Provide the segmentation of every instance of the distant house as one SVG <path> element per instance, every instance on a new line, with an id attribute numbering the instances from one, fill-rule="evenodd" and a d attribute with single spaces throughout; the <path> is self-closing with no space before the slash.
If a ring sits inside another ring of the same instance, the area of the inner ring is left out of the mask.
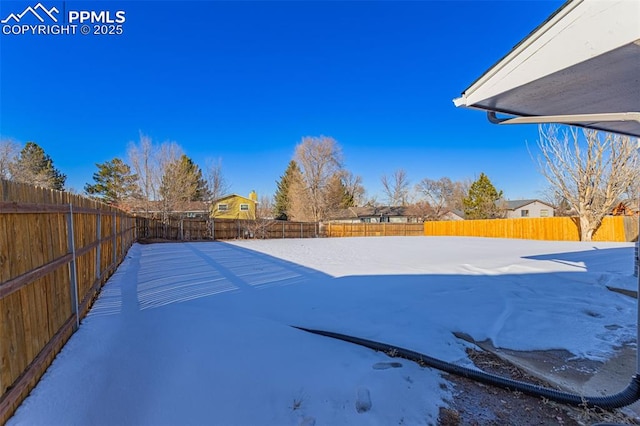
<path id="1" fill-rule="evenodd" d="M 459 210 L 447 210 L 446 212 L 441 215 L 439 220 L 446 221 L 455 221 L 464 220 L 464 212 Z"/>
<path id="2" fill-rule="evenodd" d="M 232 194 L 224 196 L 213 201 L 211 205 L 211 217 L 225 219 L 239 219 L 252 220 L 256 219 L 257 195 L 253 190 L 249 195 L 249 197 L 244 197 L 237 194 Z"/>
<path id="3" fill-rule="evenodd" d="M 528 199 L 524 200 L 510 200 L 506 202 L 506 218 L 531 218 L 550 217 L 554 216 L 554 208 L 552 205 L 536 199 Z"/>
<path id="4" fill-rule="evenodd" d="M 638 215 L 638 202 L 635 200 L 627 200 L 621 202 L 614 207 L 611 214 L 615 216 L 634 216 Z"/>
<path id="5" fill-rule="evenodd" d="M 361 207 L 352 207 L 335 212 L 329 219 L 330 222 L 339 223 L 403 223 L 418 222 L 417 218 L 410 214 L 407 207 L 399 206 L 365 206 Z"/>
<path id="6" fill-rule="evenodd" d="M 209 203 L 201 201 L 182 202 L 172 206 L 167 205 L 161 201 L 150 201 L 146 202 L 140 201 L 132 201 L 121 207 L 133 214 L 141 216 L 157 218 L 169 217 L 178 218 L 206 218 L 210 209 Z"/>

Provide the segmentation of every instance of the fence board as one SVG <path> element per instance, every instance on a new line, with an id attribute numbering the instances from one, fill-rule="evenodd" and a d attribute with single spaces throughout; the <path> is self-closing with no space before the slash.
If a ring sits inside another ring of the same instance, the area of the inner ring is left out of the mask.
<path id="1" fill-rule="evenodd" d="M 638 216 L 632 217 L 634 216 L 624 216 L 623 222 L 624 224 L 624 229 L 625 237 L 624 237 L 626 241 L 638 241 L 638 224 L 639 226 L 638 220 L 639 220 Z"/>
<path id="2" fill-rule="evenodd" d="M 498 219 L 486 220 L 440 221 L 424 222 L 424 235 L 431 236 L 461 236 L 507 238 L 543 240 L 580 241 L 579 223 L 577 218 L 564 217 L 546 218 Z M 601 226 L 594 234 L 593 241 L 601 241 L 618 242 L 631 241 L 628 237 L 623 217 L 618 216 L 614 217 L 605 217 Z"/>
<path id="3" fill-rule="evenodd" d="M 133 219 L 116 209 L 76 195 L 0 180 L 0 425 L 5 422 L 39 379 L 71 334 L 78 318 L 73 314 L 70 274 L 73 257 L 70 246 L 68 218 L 71 204 L 73 208 L 73 242 L 76 248 L 75 270 L 78 281 L 78 297 L 83 303 L 82 316 L 86 313 L 95 294 L 120 262 L 134 240 Z M 113 228 L 114 223 L 119 234 L 114 235 Z M 98 235 L 98 219 L 102 230 Z"/>
<path id="4" fill-rule="evenodd" d="M 140 239 L 156 240 L 154 239 L 187 241 L 194 240 L 217 240 L 255 238 L 259 239 L 280 238 L 313 238 L 319 236 L 319 227 L 317 223 L 264 220 L 208 219 L 170 219 L 163 223 L 149 218 L 137 218 L 136 228 Z"/>
<path id="5" fill-rule="evenodd" d="M 532 218 L 448 221 L 430 221 L 418 224 L 408 223 L 328 223 L 325 227 L 327 237 L 405 236 L 459 236 L 505 238 L 568 241 L 580 241 L 579 223 L 577 218 L 565 217 L 554 217 L 550 218 Z M 634 241 L 637 237 L 637 218 L 624 218 L 620 216 L 614 217 L 605 217 L 601 226 L 594 234 L 593 241 L 612 242 Z"/>
<path id="6" fill-rule="evenodd" d="M 329 223 L 325 225 L 325 232 L 327 237 L 359 237 L 382 236 L 423 236 L 425 231 L 422 223 L 333 223 Z"/>
<path id="7" fill-rule="evenodd" d="M 9 245 L 4 242 L 9 242 L 8 223 L 8 218 L 4 215 L 0 214 L 0 282 L 4 282 L 9 279 L 10 275 L 9 250 Z"/>

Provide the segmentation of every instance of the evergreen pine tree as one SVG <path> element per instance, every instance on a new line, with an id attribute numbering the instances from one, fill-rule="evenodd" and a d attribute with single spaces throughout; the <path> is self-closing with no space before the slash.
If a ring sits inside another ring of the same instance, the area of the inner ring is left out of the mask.
<path id="1" fill-rule="evenodd" d="M 355 205 L 354 196 L 348 190 L 344 182 L 344 173 L 338 172 L 332 177 L 330 179 L 327 186 L 327 200 L 329 204 L 328 207 L 329 211 L 334 211 L 351 207 Z"/>
<path id="2" fill-rule="evenodd" d="M 496 203 L 502 198 L 503 192 L 497 190 L 485 174 L 481 173 L 479 178 L 471 184 L 468 194 L 463 200 L 464 211 L 466 219 L 487 219 L 500 217 L 501 213 L 500 206 Z"/>
<path id="3" fill-rule="evenodd" d="M 293 179 L 297 179 L 301 176 L 301 172 L 295 160 L 291 160 L 283 176 L 281 176 L 280 181 L 276 182 L 277 188 L 275 195 L 274 217 L 279 220 L 287 220 L 289 216 L 290 204 L 291 202 L 289 190 Z"/>
<path id="4" fill-rule="evenodd" d="M 206 181 L 204 179 L 200 167 L 196 164 L 187 156 L 183 154 L 179 159 L 169 164 L 166 168 L 163 175 L 160 190 L 160 194 L 163 200 L 172 204 L 193 201 L 204 201 L 208 194 Z"/>
<path id="5" fill-rule="evenodd" d="M 87 194 L 96 197 L 109 204 L 117 204 L 127 199 L 135 196 L 139 191 L 136 183 L 137 179 L 136 175 L 131 173 L 131 168 L 119 158 L 115 158 L 110 161 L 96 164 L 98 171 L 92 175 L 96 184 L 86 184 L 84 189 Z"/>
<path id="6" fill-rule="evenodd" d="M 66 180 L 66 176 L 54 167 L 52 159 L 44 151 L 40 146 L 33 142 L 27 142 L 25 146 L 21 151 L 15 163 L 10 164 L 10 173 L 13 180 L 46 188 L 63 191 Z"/>
<path id="7" fill-rule="evenodd" d="M 179 169 L 193 182 L 195 186 L 195 190 L 192 195 L 190 201 L 205 201 L 208 197 L 207 183 L 203 176 L 202 169 L 187 156 L 183 154 L 180 159 Z"/>

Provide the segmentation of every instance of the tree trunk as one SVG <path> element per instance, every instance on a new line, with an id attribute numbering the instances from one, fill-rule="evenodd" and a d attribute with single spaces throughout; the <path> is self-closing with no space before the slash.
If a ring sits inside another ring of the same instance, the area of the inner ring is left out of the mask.
<path id="1" fill-rule="evenodd" d="M 591 224 L 588 218 L 584 216 L 580 216 L 580 237 L 581 241 L 592 241 L 592 237 L 595 230 L 591 225 Z"/>

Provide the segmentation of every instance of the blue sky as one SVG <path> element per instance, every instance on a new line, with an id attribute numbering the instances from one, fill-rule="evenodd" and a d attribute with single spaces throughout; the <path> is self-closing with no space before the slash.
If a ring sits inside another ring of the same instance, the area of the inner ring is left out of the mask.
<path id="1" fill-rule="evenodd" d="M 545 185 L 525 145 L 536 145 L 537 126 L 494 126 L 481 111 L 456 109 L 451 101 L 563 3 L 559 1 L 415 1 L 410 2 L 320 1 L 210 1 L 66 2 L 41 0 L 47 9 L 108 11 L 125 11 L 122 35 L 29 35 L 0 34 L 0 136 L 21 142 L 34 141 L 42 146 L 68 178 L 67 185 L 81 191 L 96 170 L 95 163 L 126 156 L 127 145 L 144 133 L 157 142 L 176 141 L 195 162 L 204 167 L 206 159 L 220 159 L 232 192 L 245 195 L 254 188 L 261 195 L 271 195 L 302 137 L 324 135 L 334 137 L 342 147 L 346 169 L 362 177 L 368 196 L 384 201 L 379 177 L 403 167 L 413 185 L 424 178 L 474 179 L 483 171 L 508 198 L 539 198 Z M 0 2 L 0 20 L 39 2 Z"/>

